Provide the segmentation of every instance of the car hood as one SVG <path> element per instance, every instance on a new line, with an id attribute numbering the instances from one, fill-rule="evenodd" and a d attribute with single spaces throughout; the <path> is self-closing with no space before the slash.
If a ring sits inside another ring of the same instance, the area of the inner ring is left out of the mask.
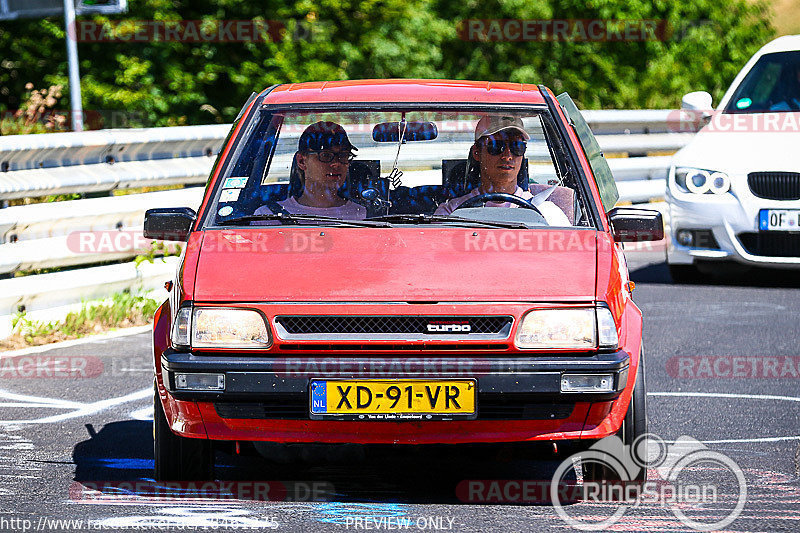
<path id="1" fill-rule="evenodd" d="M 688 145 L 675 154 L 673 161 L 674 166 L 689 166 L 726 172 L 732 175 L 744 175 L 753 171 L 797 171 L 800 160 L 797 149 L 800 144 L 800 113 L 769 113 L 767 114 L 743 114 L 742 126 L 736 127 L 736 115 L 717 115 L 712 123 L 705 127 L 692 139 Z"/>
<path id="2" fill-rule="evenodd" d="M 198 261 L 193 295 L 196 301 L 221 302 L 416 301 L 594 301 L 597 261 L 595 230 L 522 230 L 400 227 L 396 228 L 284 228 L 206 231 Z"/>

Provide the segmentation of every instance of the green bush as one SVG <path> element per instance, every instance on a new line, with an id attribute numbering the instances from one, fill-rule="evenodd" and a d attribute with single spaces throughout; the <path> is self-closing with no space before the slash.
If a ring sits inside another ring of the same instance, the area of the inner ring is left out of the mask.
<path id="1" fill-rule="evenodd" d="M 93 20 L 278 20 L 286 24 L 286 37 L 264 42 L 82 42 L 78 45 L 81 62 L 83 102 L 85 109 L 124 112 L 129 126 L 160 126 L 231 121 L 250 93 L 276 83 L 318 80 L 401 77 L 470 79 L 544 83 L 557 92 L 568 90 L 579 105 L 586 108 L 669 108 L 678 106 L 683 92 L 708 89 L 717 100 L 747 59 L 774 36 L 765 4 L 758 0 L 663 2 L 616 0 L 548 0 L 537 2 L 522 0 L 468 0 L 462 3 L 445 0 L 302 0 L 297 2 L 243 3 L 236 0 L 176 2 L 165 0 L 130 1 L 128 14 Z M 62 18 L 0 22 L 0 109 L 16 110 L 23 104 L 25 79 L 44 85 L 68 85 Z M 478 42 L 461 40 L 457 29 L 463 20 L 472 19 L 571 19 L 658 20 L 667 22 L 672 32 L 668 39 L 639 42 Z"/>

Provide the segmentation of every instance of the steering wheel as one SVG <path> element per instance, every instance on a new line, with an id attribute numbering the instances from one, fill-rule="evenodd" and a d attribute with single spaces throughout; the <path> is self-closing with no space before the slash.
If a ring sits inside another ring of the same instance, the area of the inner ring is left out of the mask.
<path id="1" fill-rule="evenodd" d="M 486 193 L 470 198 L 454 209 L 454 211 L 463 208 L 469 208 L 479 206 L 484 207 L 489 202 L 508 202 L 523 208 L 530 209 L 535 211 L 544 218 L 544 216 L 538 208 L 526 200 L 517 196 L 507 193 Z"/>

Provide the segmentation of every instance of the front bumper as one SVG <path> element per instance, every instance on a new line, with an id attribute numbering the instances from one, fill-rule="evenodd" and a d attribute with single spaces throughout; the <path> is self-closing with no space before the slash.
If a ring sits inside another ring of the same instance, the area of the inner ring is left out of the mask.
<path id="1" fill-rule="evenodd" d="M 623 350 L 609 353 L 585 354 L 564 354 L 534 357 L 508 354 L 486 357 L 471 355 L 427 356 L 352 356 L 244 357 L 236 355 L 204 355 L 166 350 L 161 357 L 161 376 L 174 412 L 181 413 L 182 423 L 171 427 L 182 435 L 223 440 L 257 440 L 279 442 L 439 443 L 494 442 L 596 438 L 598 431 L 610 433 L 615 429 L 608 426 L 609 412 L 617 405 L 622 414 L 613 418 L 620 421 L 627 406 L 618 401 L 629 382 L 630 355 Z M 477 418 L 473 420 L 422 421 L 369 421 L 311 420 L 309 416 L 309 383 L 314 378 L 367 379 L 444 379 L 475 378 L 478 386 Z M 601 393 L 561 393 L 561 377 L 564 372 L 587 374 L 610 373 L 615 376 L 613 392 Z M 175 390 L 175 372 L 221 373 L 225 375 L 226 390 L 217 392 Z M 185 423 L 187 417 L 199 417 L 203 423 Z"/>
<path id="2" fill-rule="evenodd" d="M 669 244 L 667 250 L 667 259 L 669 264 L 691 264 L 699 260 L 704 261 L 732 260 L 746 265 L 783 268 L 800 268 L 800 254 L 795 257 L 776 256 L 757 253 L 750 244 L 752 235 L 759 233 L 758 221 L 760 209 L 800 209 L 800 201 L 785 201 L 767 200 L 755 197 L 749 190 L 745 176 L 734 181 L 734 194 L 716 195 L 701 195 L 685 193 L 676 189 L 675 185 L 671 182 L 667 190 L 667 201 L 669 205 Z M 676 239 L 677 230 L 711 230 L 719 248 L 688 247 L 680 245 Z M 774 237 L 786 237 L 789 232 L 769 232 Z"/>

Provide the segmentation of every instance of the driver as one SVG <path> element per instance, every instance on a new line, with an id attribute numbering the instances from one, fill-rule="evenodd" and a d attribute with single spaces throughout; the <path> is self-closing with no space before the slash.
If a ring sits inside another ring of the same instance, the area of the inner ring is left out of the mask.
<path id="1" fill-rule="evenodd" d="M 470 155 L 478 164 L 480 172 L 480 185 L 465 195 L 450 200 L 440 205 L 435 211 L 435 215 L 451 215 L 464 201 L 477 196 L 492 193 L 507 193 L 529 201 L 538 208 L 549 226 L 572 226 L 562 210 L 546 198 L 554 188 L 549 189 L 535 197 L 532 193 L 519 187 L 517 180 L 522 164 L 528 141 L 530 137 L 523 127 L 522 121 L 519 117 L 505 116 L 485 116 L 478 122 L 475 133 L 475 141 L 470 150 Z M 509 202 L 489 202 L 485 205 L 492 207 L 519 207 Z"/>
<path id="2" fill-rule="evenodd" d="M 303 187 L 301 196 L 297 197 L 291 195 L 285 200 L 277 204 L 291 214 L 306 214 L 333 217 L 341 219 L 360 220 L 366 217 L 366 208 L 339 195 L 339 189 L 344 185 L 348 175 L 350 162 L 354 156 L 352 152 L 358 149 L 350 143 L 347 133 L 341 125 L 333 122 L 316 122 L 305 129 L 299 140 L 295 159 L 296 169 Z M 257 208 L 254 215 L 272 213 L 267 205 Z"/>
<path id="3" fill-rule="evenodd" d="M 787 64 L 783 69 L 778 83 L 773 92 L 772 100 L 776 102 L 770 106 L 769 111 L 795 111 L 800 110 L 800 64 Z"/>

